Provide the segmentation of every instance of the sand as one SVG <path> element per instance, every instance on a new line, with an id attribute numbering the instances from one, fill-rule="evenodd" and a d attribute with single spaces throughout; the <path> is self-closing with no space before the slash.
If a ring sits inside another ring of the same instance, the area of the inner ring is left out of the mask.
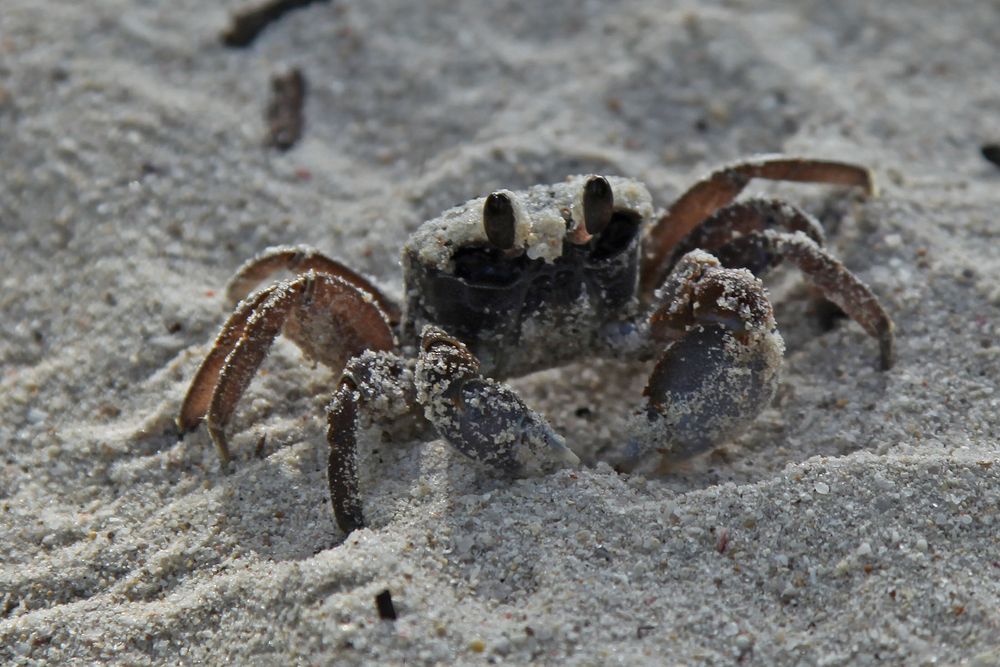
<path id="1" fill-rule="evenodd" d="M 249 3 L 3 0 L 0 10 L 0 448 L 0 662 L 7 664 L 509 664 L 1000 665 L 1000 395 L 1000 222 L 1000 169 L 982 158 L 980 145 L 1000 140 L 1000 80 L 994 75 L 1000 10 L 992 2 L 805 2 L 431 3 L 421 9 L 400 0 L 321 3 L 288 15 L 245 50 L 226 49 L 217 39 L 231 13 Z M 336 379 L 280 340 L 229 427 L 235 463 L 224 472 L 203 428 L 179 440 L 173 421 L 187 385 L 228 311 L 222 288 L 241 262 L 270 244 L 309 243 L 365 272 L 390 294 L 401 294 L 398 251 L 420 222 L 466 199 L 582 173 L 622 174 L 644 181 L 661 207 L 710 168 L 749 154 L 775 151 L 855 161 L 875 170 L 880 197 L 813 186 L 756 183 L 752 192 L 786 197 L 821 217 L 833 252 L 878 293 L 897 324 L 899 362 L 889 373 L 877 371 L 877 347 L 853 321 L 824 320 L 793 270 L 767 279 L 788 351 L 777 399 L 743 436 L 708 455 L 656 475 L 619 476 L 601 457 L 625 437 L 623 424 L 643 384 L 641 368 L 591 360 L 517 381 L 516 388 L 559 429 L 588 465 L 539 479 L 497 480 L 436 441 L 384 445 L 368 434 L 363 497 L 370 526 L 345 538 L 334 525 L 326 485 L 324 408 Z M 303 139 L 284 155 L 263 145 L 270 76 L 298 65 L 309 84 Z M 399 619 L 380 621 L 373 598 L 388 588 Z"/>

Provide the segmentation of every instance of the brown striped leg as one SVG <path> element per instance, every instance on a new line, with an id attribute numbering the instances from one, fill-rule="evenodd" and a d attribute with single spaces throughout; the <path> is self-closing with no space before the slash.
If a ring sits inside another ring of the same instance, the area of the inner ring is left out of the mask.
<path id="1" fill-rule="evenodd" d="M 177 418 L 177 424 L 182 433 L 192 430 L 201 422 L 209 408 L 214 390 L 225 361 L 243 335 L 248 321 L 253 314 L 272 293 L 268 290 L 261 290 L 239 304 L 222 328 L 215 341 L 212 348 L 200 366 L 190 385 Z"/>
<path id="2" fill-rule="evenodd" d="M 695 184 L 677 199 L 652 230 L 648 239 L 641 278 L 642 293 L 649 295 L 660 284 L 669 270 L 667 262 L 677 244 L 699 224 L 720 208 L 733 201 L 753 178 L 787 181 L 836 184 L 862 187 L 868 195 L 875 193 L 872 176 L 869 170 L 861 166 L 838 162 L 779 156 L 761 156 L 761 157 L 719 169 Z"/>
<path id="3" fill-rule="evenodd" d="M 714 255 L 727 268 L 746 268 L 760 278 L 781 261 L 780 255 L 769 254 L 762 248 L 743 242 L 754 233 L 770 229 L 788 232 L 800 231 L 821 246 L 824 242 L 824 234 L 820 223 L 811 215 L 791 204 L 777 199 L 751 198 L 726 205 L 707 218 L 678 243 L 666 265 L 670 269 L 682 257 L 692 250 L 701 249 Z"/>
<path id="4" fill-rule="evenodd" d="M 207 393 L 211 393 L 207 414 L 208 428 L 222 461 L 227 462 L 230 458 L 224 429 L 235 410 L 237 403 L 269 351 L 274 339 L 287 324 L 295 323 L 296 342 L 320 361 L 339 368 L 343 361 L 366 349 L 385 350 L 395 349 L 395 341 L 385 315 L 369 298 L 368 294 L 339 278 L 310 271 L 294 280 L 277 284 L 264 290 L 252 300 L 256 305 L 243 325 L 238 338 L 217 372 L 198 373 L 188 395 L 193 397 L 189 416 L 194 415 L 203 404 Z M 316 344 L 317 339 L 329 344 L 325 347 Z M 224 343 L 231 343 L 232 336 L 227 336 Z"/>
<path id="5" fill-rule="evenodd" d="M 231 280 L 227 288 L 227 296 L 231 303 L 235 303 L 246 296 L 256 286 L 280 271 L 288 271 L 298 274 L 303 274 L 310 270 L 338 277 L 372 295 L 380 307 L 389 317 L 390 325 L 398 324 L 400 317 L 400 309 L 395 303 L 379 291 L 375 285 L 361 275 L 337 261 L 308 246 L 277 246 L 266 249 L 245 263 Z"/>
<path id="6" fill-rule="evenodd" d="M 880 352 L 880 365 L 883 371 L 889 369 L 895 364 L 895 347 L 894 324 L 875 294 L 840 262 L 825 251 L 814 241 L 800 232 L 792 234 L 770 230 L 759 233 L 761 245 L 770 253 L 781 256 L 795 264 L 809 281 L 821 290 L 825 298 L 836 304 L 850 317 L 860 324 L 865 331 L 879 342 Z"/>

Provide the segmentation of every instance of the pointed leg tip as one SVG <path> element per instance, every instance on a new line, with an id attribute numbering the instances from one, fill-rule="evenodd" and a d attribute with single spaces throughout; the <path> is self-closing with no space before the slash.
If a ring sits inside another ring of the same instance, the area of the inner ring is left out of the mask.
<path id="1" fill-rule="evenodd" d="M 353 512 L 335 508 L 334 512 L 337 525 L 344 534 L 345 540 L 354 531 L 365 527 L 364 519 L 360 512 Z"/>
<path id="2" fill-rule="evenodd" d="M 226 469 L 231 461 L 228 445 L 223 428 L 214 424 L 209 423 L 209 432 L 220 460 L 220 464 L 223 469 Z"/>
<path id="3" fill-rule="evenodd" d="M 877 328 L 876 335 L 879 344 L 880 356 L 880 370 L 887 371 L 891 369 L 895 364 L 897 359 L 897 355 L 894 324 L 888 315 L 884 315 L 884 319 Z"/>
<path id="4" fill-rule="evenodd" d="M 880 347 L 880 369 L 883 371 L 888 371 L 892 369 L 896 362 L 896 353 L 894 341 L 890 340 L 882 343 Z"/>
<path id="5" fill-rule="evenodd" d="M 195 430 L 200 423 L 202 419 L 192 419 L 183 412 L 175 418 L 174 422 L 178 430 L 178 437 L 182 438 L 192 431 Z"/>
<path id="6" fill-rule="evenodd" d="M 880 194 L 878 185 L 875 179 L 873 172 L 870 170 L 866 170 L 866 178 L 863 184 L 863 188 L 866 195 L 871 198 L 877 198 Z"/>
<path id="7" fill-rule="evenodd" d="M 577 454 L 567 447 L 560 455 L 563 466 L 567 468 L 574 468 L 581 465 L 581 460 Z"/>

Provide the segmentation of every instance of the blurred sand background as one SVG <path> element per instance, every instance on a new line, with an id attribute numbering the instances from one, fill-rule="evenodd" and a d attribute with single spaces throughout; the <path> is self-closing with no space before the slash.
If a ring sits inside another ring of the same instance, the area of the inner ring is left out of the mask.
<path id="1" fill-rule="evenodd" d="M 437 664 L 1000 665 L 1000 340 L 1000 170 L 980 156 L 981 144 L 1000 141 L 999 6 L 992 2 L 655 2 L 332 2 L 290 13 L 246 49 L 225 49 L 218 35 L 248 1 L 0 0 L 0 649 L 2 663 Z M 588 360 L 515 383 L 590 463 L 579 471 L 511 482 L 480 472 L 439 441 L 376 449 L 366 469 L 364 502 L 371 526 L 344 539 L 332 521 L 326 481 L 325 404 L 335 379 L 280 341 L 229 427 L 236 462 L 224 473 L 203 428 L 179 441 L 173 421 L 187 384 L 228 311 L 221 290 L 238 265 L 269 244 L 310 243 L 371 276 L 390 293 L 400 293 L 398 251 L 408 233 L 443 209 L 484 193 L 593 172 L 626 174 L 645 181 L 662 207 L 708 169 L 751 153 L 777 151 L 860 162 L 873 168 L 882 191 L 876 200 L 829 188 L 757 183 L 751 190 L 786 197 L 818 215 L 827 227 L 830 249 L 878 293 L 898 325 L 899 362 L 888 374 L 876 371 L 876 347 L 852 321 L 824 321 L 796 273 L 768 279 L 788 349 L 784 379 L 776 401 L 740 440 L 658 477 L 620 476 L 600 460 L 600 451 L 620 441 L 632 393 L 644 384 L 634 368 Z M 287 154 L 263 147 L 270 77 L 295 65 L 309 80 L 304 138 Z M 389 588 L 400 618 L 380 621 L 372 598 Z"/>

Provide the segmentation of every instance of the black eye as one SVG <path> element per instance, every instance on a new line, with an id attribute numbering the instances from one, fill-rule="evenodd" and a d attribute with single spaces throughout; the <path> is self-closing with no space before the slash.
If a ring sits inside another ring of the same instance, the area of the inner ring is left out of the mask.
<path id="1" fill-rule="evenodd" d="M 584 223 L 587 232 L 592 235 L 597 235 L 605 229 L 613 217 L 614 202 L 612 189 L 609 183 L 604 177 L 594 176 L 587 181 L 583 193 L 583 202 Z"/>
<path id="2" fill-rule="evenodd" d="M 513 284 L 521 277 L 525 264 L 526 259 L 523 255 L 512 258 L 505 258 L 502 252 L 495 248 L 489 247 L 470 247 L 457 250 L 452 258 L 455 266 L 454 275 L 470 283 L 479 285 L 501 287 Z"/>
<path id="3" fill-rule="evenodd" d="M 638 233 L 640 226 L 641 218 L 635 213 L 621 211 L 614 213 L 606 228 L 591 243 L 590 258 L 595 261 L 603 261 L 616 256 L 631 246 Z"/>
<path id="4" fill-rule="evenodd" d="M 484 204 L 483 215 L 484 226 L 488 239 L 493 246 L 502 250 L 513 248 L 515 241 L 516 229 L 516 220 L 513 207 L 509 197 L 502 193 L 493 193 L 487 197 Z"/>

